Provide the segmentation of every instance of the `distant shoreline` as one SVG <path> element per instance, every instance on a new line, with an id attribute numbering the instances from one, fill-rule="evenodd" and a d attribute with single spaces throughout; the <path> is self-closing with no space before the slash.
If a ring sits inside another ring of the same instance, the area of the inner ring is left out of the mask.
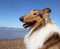
<path id="1" fill-rule="evenodd" d="M 25 38 L 14 38 L 12 39 L 0 39 L 0 41 L 4 41 L 11 40 L 19 40 L 19 39 L 23 40 Z"/>

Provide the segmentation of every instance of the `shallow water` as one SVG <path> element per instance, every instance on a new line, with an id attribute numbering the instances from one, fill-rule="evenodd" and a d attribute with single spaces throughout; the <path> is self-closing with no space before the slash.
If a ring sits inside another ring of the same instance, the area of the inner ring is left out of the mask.
<path id="1" fill-rule="evenodd" d="M 18 28 L 10 28 L 4 27 L 0 27 L 0 40 L 5 39 L 9 39 L 20 38 L 24 38 L 25 35 L 28 31 L 28 29 Z"/>

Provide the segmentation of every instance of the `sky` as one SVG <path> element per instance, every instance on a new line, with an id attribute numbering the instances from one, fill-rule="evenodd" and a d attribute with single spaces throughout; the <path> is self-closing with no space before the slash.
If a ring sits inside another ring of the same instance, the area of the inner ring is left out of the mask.
<path id="1" fill-rule="evenodd" d="M 55 22 L 58 27 L 60 28 L 60 0 L 0 0 L 0 27 L 9 27 L 18 28 L 22 28 L 23 23 L 19 21 L 19 17 L 23 16 L 31 11 L 31 10 L 36 9 L 41 10 L 45 8 L 50 8 L 52 11 L 50 14 L 51 19 Z"/>

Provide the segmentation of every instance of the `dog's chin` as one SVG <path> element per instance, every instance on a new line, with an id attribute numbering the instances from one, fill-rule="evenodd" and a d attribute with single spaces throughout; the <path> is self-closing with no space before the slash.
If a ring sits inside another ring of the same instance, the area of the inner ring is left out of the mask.
<path id="1" fill-rule="evenodd" d="M 22 25 L 24 26 L 22 27 L 27 28 L 35 24 L 37 22 L 35 20 L 31 22 L 24 22 L 26 23 Z"/>

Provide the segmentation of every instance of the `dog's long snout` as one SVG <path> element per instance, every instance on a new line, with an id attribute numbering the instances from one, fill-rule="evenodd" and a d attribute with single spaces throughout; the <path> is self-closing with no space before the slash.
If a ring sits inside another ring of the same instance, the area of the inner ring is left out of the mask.
<path id="1" fill-rule="evenodd" d="M 19 20 L 23 22 L 23 17 L 20 17 Z"/>

